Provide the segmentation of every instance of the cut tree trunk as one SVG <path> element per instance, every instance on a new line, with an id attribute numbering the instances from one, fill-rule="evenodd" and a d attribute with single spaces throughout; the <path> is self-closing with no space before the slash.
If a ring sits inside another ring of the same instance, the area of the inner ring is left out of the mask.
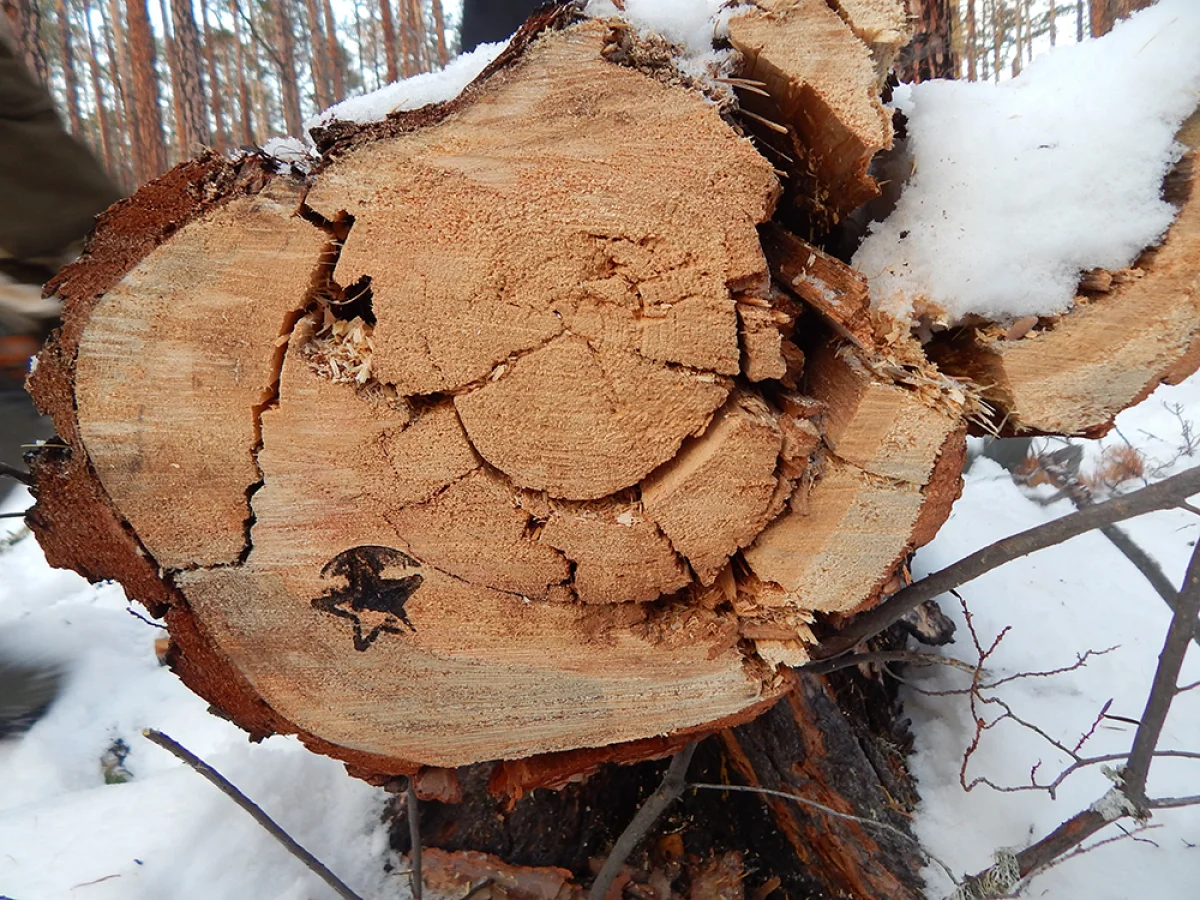
<path id="1" fill-rule="evenodd" d="M 459 98 L 365 126 L 335 123 L 315 135 L 323 157 L 312 175 L 252 155 L 234 163 L 211 154 L 177 167 L 105 214 L 84 256 L 52 284 L 67 306 L 62 330 L 42 353 L 30 386 L 62 438 L 32 456 L 37 504 L 28 518 L 52 563 L 118 582 L 169 624 L 171 665 L 187 684 L 254 736 L 288 732 L 378 783 L 409 775 L 427 805 L 429 841 L 449 853 L 430 862 L 448 880 L 483 871 L 524 883 L 517 895 L 569 896 L 657 777 L 654 761 L 708 735 L 690 776 L 791 792 L 860 820 L 743 794 L 689 794 L 628 875 L 697 896 L 741 896 L 742 874 L 766 897 L 775 878 L 787 895 L 918 896 L 920 858 L 903 826 L 914 799 L 892 695 L 865 671 L 820 678 L 796 671 L 844 621 L 903 585 L 906 559 L 943 524 L 960 489 L 968 416 L 980 416 L 977 386 L 948 379 L 906 330 L 869 309 L 867 280 L 819 245 L 834 224 L 879 192 L 868 166 L 892 135 L 878 91 L 908 28 L 900 2 L 765 0 L 729 23 L 742 62 L 736 91 L 710 102 L 674 69 L 667 48 L 619 23 L 578 18 L 574 5 L 541 10 Z M 1171 353 L 1121 363 L 1177 375 L 1194 362 L 1182 338 Z M 1171 271 L 1176 231 L 1149 267 Z"/>

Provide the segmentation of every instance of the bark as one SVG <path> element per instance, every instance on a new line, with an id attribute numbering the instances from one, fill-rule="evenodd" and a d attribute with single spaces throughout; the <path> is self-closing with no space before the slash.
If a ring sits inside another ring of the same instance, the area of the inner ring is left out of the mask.
<path id="1" fill-rule="evenodd" d="M 128 47 L 132 79 L 130 85 L 135 115 L 134 124 L 135 170 L 138 182 L 145 182 L 167 169 L 167 162 L 159 104 L 158 78 L 156 74 L 154 41 L 145 0 L 126 0 Z"/>
<path id="2" fill-rule="evenodd" d="M 63 73 L 69 129 L 72 135 L 81 140 L 83 131 L 79 105 L 79 87 L 73 52 L 70 21 L 65 0 L 56 0 L 55 6 L 59 43 L 60 61 Z"/>
<path id="3" fill-rule="evenodd" d="M 903 761 L 912 740 L 897 719 L 899 707 L 892 694 L 874 679 L 856 675 L 828 679 L 801 675 L 792 694 L 754 722 L 726 730 L 700 744 L 686 775 L 689 783 L 741 785 L 789 793 L 835 810 L 890 825 L 896 832 L 841 819 L 808 805 L 771 796 L 688 788 L 643 839 L 616 882 L 666 897 L 668 886 L 681 896 L 711 896 L 766 896 L 808 897 L 911 898 L 921 897 L 919 869 L 923 862 L 916 845 L 904 837 L 916 793 Z M 429 887 L 459 894 L 488 876 L 522 896 L 536 883 L 554 885 L 568 897 L 574 884 L 585 884 L 661 778 L 667 760 L 630 765 L 605 764 L 587 777 L 551 791 L 538 790 L 511 797 L 492 793 L 505 779 L 502 765 L 486 764 L 458 770 L 451 785 L 422 772 L 416 779 L 422 839 L 430 875 Z M 722 862 L 731 868 L 739 893 L 700 894 L 705 871 Z M 394 802 L 390 812 L 393 848 L 409 853 L 408 815 L 402 802 Z"/>
<path id="4" fill-rule="evenodd" d="M 8 18 L 16 44 L 20 49 L 27 69 L 44 86 L 49 83 L 49 70 L 39 37 L 41 29 L 41 13 L 36 0 L 3 0 L 3 9 Z"/>
<path id="5" fill-rule="evenodd" d="M 182 117 L 178 123 L 180 144 L 185 156 L 191 156 L 199 147 L 211 145 L 212 139 L 208 118 L 203 80 L 199 34 L 191 0 L 171 0 L 170 6 L 174 27 L 173 43 L 175 50 L 175 64 L 177 68 L 177 83 L 180 96 L 179 110 Z"/>
<path id="6" fill-rule="evenodd" d="M 1092 37 L 1099 37 L 1108 33 L 1119 19 L 1125 18 L 1138 10 L 1151 6 L 1154 0 L 1088 0 L 1090 16 L 1090 32 Z"/>

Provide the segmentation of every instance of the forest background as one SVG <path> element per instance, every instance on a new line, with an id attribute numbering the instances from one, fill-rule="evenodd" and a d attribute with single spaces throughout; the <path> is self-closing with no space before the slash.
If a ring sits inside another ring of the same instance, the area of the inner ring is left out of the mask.
<path id="1" fill-rule="evenodd" d="M 460 51 L 461 0 L 0 0 L 27 66 L 50 89 L 68 130 L 93 149 L 117 183 L 127 192 L 208 146 L 220 152 L 262 145 L 273 136 L 301 136 L 305 121 L 339 100 L 374 90 L 398 79 L 441 68 Z M 1108 32 L 1114 16 L 1132 4 L 1121 0 L 910 0 L 917 40 L 940 63 L 924 74 L 994 81 L 1017 74 L 1039 49 Z"/>

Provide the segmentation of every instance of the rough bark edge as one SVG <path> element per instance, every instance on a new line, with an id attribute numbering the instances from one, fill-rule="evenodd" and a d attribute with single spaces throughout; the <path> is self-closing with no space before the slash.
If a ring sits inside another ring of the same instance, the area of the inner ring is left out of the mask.
<path id="1" fill-rule="evenodd" d="M 488 81 L 520 60 L 529 46 L 545 31 L 563 29 L 583 17 L 577 5 L 570 0 L 562 3 L 545 3 L 532 13 L 499 55 L 453 99 L 412 109 L 390 112 L 384 120 L 364 124 L 335 120 L 324 126 L 311 129 L 310 134 L 323 159 L 317 171 L 324 169 L 337 157 L 374 141 L 394 137 L 436 125 L 455 112 L 473 103 L 485 88 Z"/>

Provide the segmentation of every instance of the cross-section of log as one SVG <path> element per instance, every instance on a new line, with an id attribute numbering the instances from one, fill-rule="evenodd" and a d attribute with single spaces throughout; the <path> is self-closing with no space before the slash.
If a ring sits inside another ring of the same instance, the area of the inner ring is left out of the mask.
<path id="1" fill-rule="evenodd" d="M 117 577 L 171 622 L 174 664 L 192 686 L 257 734 L 288 730 L 374 774 L 573 751 L 592 768 L 603 758 L 640 759 L 697 733 L 753 717 L 788 688 L 783 666 L 803 662 L 814 639 L 812 610 L 848 610 L 869 602 L 907 549 L 938 525 L 957 489 L 957 410 L 877 375 L 877 361 L 828 348 L 831 327 L 804 307 L 861 299 L 858 275 L 811 247 L 784 288 L 773 282 L 760 235 L 781 193 L 776 170 L 706 97 L 656 68 L 612 61 L 621 29 L 562 9 L 541 15 L 459 99 L 341 134 L 312 175 L 272 174 L 262 160 L 207 160 L 171 174 L 107 216 L 86 257 L 59 282 L 69 310 L 62 336 L 43 355 L 34 386 L 69 448 L 44 451 L 37 466 L 44 488 L 34 520 L 50 554 L 96 577 Z M 858 87 L 804 108 L 816 151 L 829 134 L 859 134 L 876 111 L 867 47 L 825 4 L 802 3 L 751 14 L 783 102 L 803 100 L 824 76 L 798 48 L 809 40 L 823 60 L 845 52 Z M 830 189 L 860 191 L 859 163 L 887 139 L 884 119 L 872 136 L 830 156 Z M 569 754 L 528 771 L 581 772 Z M 78 523 L 105 523 L 94 547 Z M 162 206 L 167 184 L 187 202 Z M 86 503 L 77 517 L 60 496 Z"/>
<path id="2" fill-rule="evenodd" d="M 1109 430 L 1117 413 L 1148 395 L 1163 379 L 1177 382 L 1200 367 L 1200 191 L 1200 113 L 1195 113 L 1176 137 L 1190 149 L 1166 181 L 1166 194 L 1180 209 L 1161 246 L 1148 251 L 1129 269 L 1084 280 L 1091 290 L 1077 298 L 1073 309 L 1036 330 L 975 329 L 931 350 L 943 371 L 969 378 L 984 388 L 986 398 L 998 408 L 1008 430 L 1097 435 Z"/>

